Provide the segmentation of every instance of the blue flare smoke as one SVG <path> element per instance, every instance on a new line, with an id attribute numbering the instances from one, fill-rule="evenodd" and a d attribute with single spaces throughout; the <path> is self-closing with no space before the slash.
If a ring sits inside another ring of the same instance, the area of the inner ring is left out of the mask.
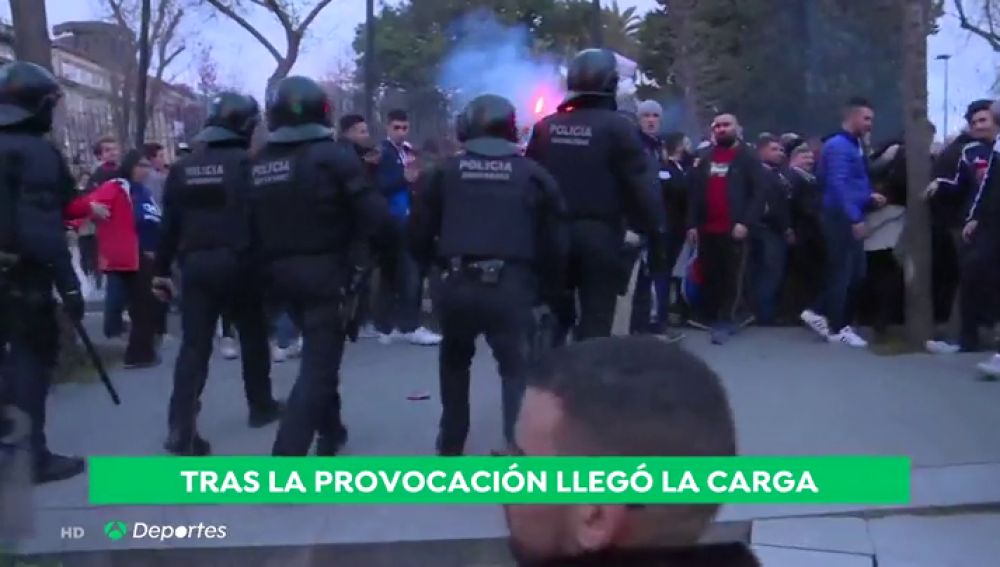
<path id="1" fill-rule="evenodd" d="M 475 97 L 485 94 L 493 94 L 505 97 L 517 108 L 519 125 L 530 125 L 546 114 L 551 113 L 562 99 L 563 89 L 558 63 L 554 58 L 534 53 L 531 48 L 532 39 L 526 26 L 511 27 L 500 23 L 492 12 L 480 10 L 466 15 L 450 27 L 449 34 L 452 44 L 439 70 L 438 87 L 451 96 L 452 110 L 459 111 Z M 536 112 L 539 99 L 544 100 L 541 114 Z"/>

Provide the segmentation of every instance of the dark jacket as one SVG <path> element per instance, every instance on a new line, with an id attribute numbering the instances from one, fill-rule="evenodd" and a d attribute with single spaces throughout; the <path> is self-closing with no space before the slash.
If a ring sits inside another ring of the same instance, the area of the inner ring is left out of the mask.
<path id="1" fill-rule="evenodd" d="M 376 178 L 379 190 L 389 203 L 390 211 L 393 216 L 399 218 L 408 215 L 410 204 L 410 184 L 405 178 L 405 164 L 399 150 L 388 140 L 383 140 L 380 145 L 381 157 L 376 169 Z"/>
<path id="2" fill-rule="evenodd" d="M 558 558 L 535 562 L 529 561 L 518 562 L 521 567 L 669 567 L 761 567 L 753 553 L 745 545 L 737 543 L 729 544 L 700 545 L 687 548 L 667 549 L 612 550 L 572 557 Z"/>
<path id="3" fill-rule="evenodd" d="M 690 169 L 685 167 L 681 164 L 669 159 L 660 169 L 658 173 L 661 191 L 666 212 L 668 231 L 675 233 L 679 232 L 683 233 L 687 226 L 688 205 L 690 189 Z"/>
<path id="4" fill-rule="evenodd" d="M 654 200 L 657 205 L 656 211 L 659 215 L 658 222 L 659 226 L 665 226 L 667 221 L 666 212 L 666 208 L 658 176 L 662 163 L 660 149 L 661 151 L 661 143 L 659 139 L 645 134 L 640 129 L 640 137 L 649 163 L 648 168 L 649 186 Z"/>
<path id="5" fill-rule="evenodd" d="M 736 154 L 729 168 L 727 176 L 727 189 L 729 204 L 729 213 L 733 223 L 749 227 L 758 224 L 762 209 L 763 188 L 764 182 L 762 169 L 756 153 L 740 141 L 736 149 Z M 687 228 L 699 228 L 706 220 L 706 195 L 714 146 L 699 151 L 696 163 L 690 175 L 690 197 L 687 220 Z"/>
<path id="6" fill-rule="evenodd" d="M 988 164 L 993 151 L 993 144 L 976 140 L 967 134 L 963 134 L 945 148 L 934 162 L 933 168 L 935 179 L 938 183 L 938 190 L 931 201 L 932 218 L 936 225 L 954 227 L 964 225 L 967 211 L 979 188 L 976 173 L 979 168 Z"/>
<path id="7" fill-rule="evenodd" d="M 795 168 L 789 168 L 784 175 L 790 180 L 791 190 L 790 211 L 791 225 L 799 240 L 813 236 L 820 238 L 820 222 L 822 211 L 822 202 L 823 196 L 816 177 L 811 173 Z"/>
<path id="8" fill-rule="evenodd" d="M 791 183 L 782 169 L 762 164 L 763 174 L 763 195 L 762 200 L 763 206 L 760 225 L 777 233 L 782 234 L 791 228 Z"/>
<path id="9" fill-rule="evenodd" d="M 966 217 L 967 221 L 988 222 L 994 229 L 1000 221 L 1000 196 L 998 192 L 1000 188 L 1000 159 L 998 159 L 997 145 L 995 145 L 991 153 L 986 175 L 975 194 L 969 207 Z"/>

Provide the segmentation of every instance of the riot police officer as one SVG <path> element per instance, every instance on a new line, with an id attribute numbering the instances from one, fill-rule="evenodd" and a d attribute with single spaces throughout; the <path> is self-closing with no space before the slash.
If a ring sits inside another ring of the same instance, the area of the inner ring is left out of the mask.
<path id="1" fill-rule="evenodd" d="M 526 154 L 541 164 L 554 176 L 565 199 L 570 219 L 571 247 L 568 287 L 579 295 L 580 313 L 575 332 L 576 340 L 610 335 L 617 297 L 629 275 L 621 254 L 626 224 L 648 237 L 650 270 L 655 272 L 665 268 L 664 228 L 658 219 L 658 208 L 649 186 L 648 161 L 637 130 L 617 109 L 616 94 L 619 79 L 614 52 L 601 49 L 587 49 L 576 55 L 568 69 L 567 84 L 570 94 L 553 115 L 544 118 L 534 126 Z M 576 321 L 574 293 L 566 293 L 557 312 L 561 323 L 560 343 Z"/>
<path id="2" fill-rule="evenodd" d="M 29 416 L 31 422 L 30 445 L 32 450 L 34 480 L 39 483 L 67 479 L 83 472 L 85 463 L 80 458 L 57 455 L 49 451 L 44 431 L 46 399 L 58 353 L 58 325 L 52 291 L 54 285 L 60 294 L 65 312 L 77 322 L 83 318 L 84 304 L 65 238 L 64 215 L 76 195 L 75 183 L 65 161 L 55 146 L 43 137 L 51 130 L 54 110 L 62 94 L 54 76 L 44 68 L 27 62 L 13 62 L 0 67 L 0 363 L 2 367 L 0 394 Z"/>
<path id="3" fill-rule="evenodd" d="M 289 77 L 280 82 L 270 96 L 267 112 L 269 134 L 266 147 L 253 159 L 252 224 L 263 272 L 272 295 L 287 308 L 303 335 L 303 351 L 299 372 L 280 425 L 273 448 L 274 455 L 304 456 L 318 433 L 317 455 L 335 455 L 346 441 L 347 433 L 340 416 L 339 371 L 344 346 L 347 298 L 355 293 L 368 260 L 367 247 L 374 230 L 384 221 L 378 195 L 364 181 L 359 156 L 333 141 L 332 118 L 328 97 L 317 83 L 305 77 Z"/>
<path id="4" fill-rule="evenodd" d="M 515 110 L 508 100 L 491 94 L 473 99 L 457 122 L 458 136 L 464 140 L 465 153 L 445 160 L 433 173 L 420 193 L 411 221 L 412 247 L 419 260 L 440 262 L 442 273 L 436 300 L 443 336 L 440 351 L 440 393 L 443 407 L 436 450 L 443 455 L 462 455 L 469 426 L 470 368 L 478 335 L 483 334 L 494 352 L 502 382 L 503 433 L 508 443 L 513 443 L 513 429 L 524 388 L 524 374 L 534 322 L 533 310 L 552 290 L 562 289 L 568 245 L 563 203 L 554 179 L 541 166 L 519 154 Z"/>
<path id="5" fill-rule="evenodd" d="M 180 455 L 204 455 L 210 453 L 210 444 L 197 434 L 196 421 L 198 400 L 206 382 L 216 323 L 223 312 L 232 313 L 241 344 L 244 386 L 249 409 L 249 426 L 257 429 L 278 420 L 281 405 L 272 398 L 267 320 L 249 256 L 250 238 L 248 194 L 250 183 L 250 159 L 248 148 L 260 114 L 258 103 L 252 97 L 225 91 L 212 101 L 205 127 L 196 138 L 204 147 L 180 160 L 170 171 L 165 185 L 163 231 L 158 252 L 154 289 L 165 299 L 172 294 L 171 273 L 173 263 L 179 252 L 181 265 L 181 305 L 183 338 L 174 371 L 174 387 L 169 406 L 169 433 L 165 446 L 169 452 Z"/>

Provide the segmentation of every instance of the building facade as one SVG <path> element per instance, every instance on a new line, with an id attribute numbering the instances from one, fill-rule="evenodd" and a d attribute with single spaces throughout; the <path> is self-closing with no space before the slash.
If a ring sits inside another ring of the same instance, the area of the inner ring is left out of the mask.
<path id="1" fill-rule="evenodd" d="M 52 68 L 63 87 L 65 119 L 57 135 L 69 160 L 77 171 L 86 171 L 95 165 L 91 149 L 96 140 L 107 135 L 121 137 L 122 125 L 123 89 L 126 74 L 121 67 L 121 54 L 131 52 L 130 44 L 117 26 L 101 22 L 74 22 L 55 26 L 56 36 L 52 45 Z M 145 142 L 158 142 L 166 148 L 168 159 L 173 159 L 177 143 L 188 141 L 195 132 L 190 121 L 184 120 L 185 112 L 201 104 L 188 87 L 165 83 L 154 84 L 156 79 L 150 78 L 149 89 L 158 88 L 159 98 L 148 118 Z M 14 59 L 13 27 L 0 24 L 0 61 L 6 62 Z M 134 115 L 129 128 L 134 131 Z"/>

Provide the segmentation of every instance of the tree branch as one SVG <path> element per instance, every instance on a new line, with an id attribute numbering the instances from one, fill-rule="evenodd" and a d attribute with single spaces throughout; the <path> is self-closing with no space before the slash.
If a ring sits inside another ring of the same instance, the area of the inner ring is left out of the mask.
<path id="1" fill-rule="evenodd" d="M 222 0 L 205 0 L 211 5 L 239 25 L 254 37 L 271 54 L 274 59 L 280 63 L 283 59 L 281 54 L 267 38 L 243 17 L 222 2 Z"/>
<path id="2" fill-rule="evenodd" d="M 988 42 L 994 51 L 1000 52 L 1000 38 L 997 34 L 993 33 L 993 21 L 988 21 L 989 29 L 988 31 L 972 23 L 969 19 L 965 11 L 962 0 L 954 0 L 954 5 L 956 9 L 961 28 L 983 39 Z M 992 16 L 987 19 L 992 20 Z"/>
<path id="3" fill-rule="evenodd" d="M 272 13 L 277 17 L 287 34 L 294 32 L 294 25 L 289 16 L 281 6 L 274 0 L 251 0 L 251 2 L 263 8 Z"/>
<path id="4" fill-rule="evenodd" d="M 321 0 L 317 4 L 307 15 L 295 31 L 296 35 L 303 36 L 305 31 L 322 10 L 330 4 L 331 0 Z"/>

